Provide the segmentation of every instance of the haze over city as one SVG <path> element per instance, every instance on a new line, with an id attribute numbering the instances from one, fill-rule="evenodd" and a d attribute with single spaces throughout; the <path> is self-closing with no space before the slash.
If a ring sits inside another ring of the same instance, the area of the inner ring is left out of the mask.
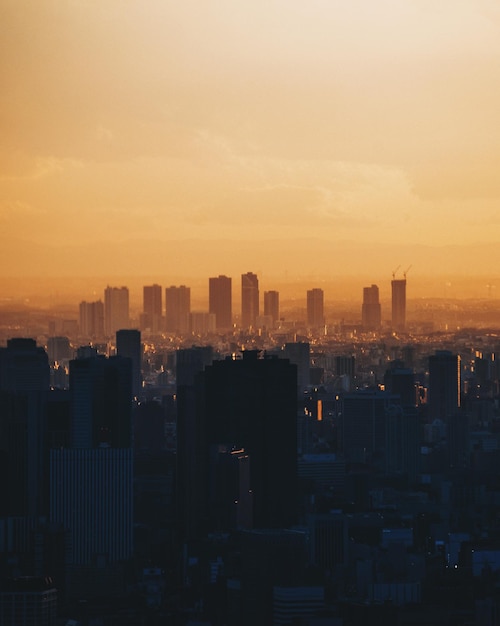
<path id="1" fill-rule="evenodd" d="M 474 289 L 457 288 L 457 296 L 484 297 L 498 274 L 500 129 L 498 125 L 500 40 L 498 4 L 492 0 L 393 1 L 297 1 L 205 4 L 194 0 L 180 3 L 121 1 L 1 1 L 2 54 L 0 64 L 2 127 L 0 190 L 0 286 L 5 297 L 30 297 L 41 291 L 62 294 L 72 280 L 94 292 L 118 277 L 147 281 L 200 280 L 218 272 L 237 275 L 250 269 L 288 285 L 297 280 L 360 278 L 356 293 L 367 280 L 388 285 L 394 268 L 412 266 L 414 296 L 441 296 L 465 276 Z"/>

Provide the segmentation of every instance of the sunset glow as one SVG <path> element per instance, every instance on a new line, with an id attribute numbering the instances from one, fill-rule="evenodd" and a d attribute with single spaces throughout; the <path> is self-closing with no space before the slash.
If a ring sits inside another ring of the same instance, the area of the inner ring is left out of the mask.
<path id="1" fill-rule="evenodd" d="M 201 278 L 218 273 L 237 274 L 251 270 L 278 277 L 372 275 L 372 281 L 389 280 L 393 267 L 413 265 L 414 278 L 438 274 L 498 275 L 500 227 L 500 120 L 500 10 L 495 0 L 379 0 L 309 0 L 182 2 L 122 0 L 0 0 L 2 141 L 0 147 L 0 280 L 17 279 L 66 276 L 102 278 L 99 289 L 113 276 L 153 276 L 170 283 L 172 277 Z"/>

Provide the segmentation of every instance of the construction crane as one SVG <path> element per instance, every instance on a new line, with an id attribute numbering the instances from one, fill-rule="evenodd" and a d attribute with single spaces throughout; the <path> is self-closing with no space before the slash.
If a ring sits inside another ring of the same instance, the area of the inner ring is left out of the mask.
<path id="1" fill-rule="evenodd" d="M 393 269 L 392 275 L 393 281 L 395 278 L 395 276 L 397 272 L 401 266 L 402 265 L 398 265 L 396 269 L 394 271 Z"/>
<path id="2" fill-rule="evenodd" d="M 405 279 L 406 279 L 406 276 L 410 269 L 411 269 L 412 265 L 410 263 L 410 266 L 405 270 L 403 274 Z"/>

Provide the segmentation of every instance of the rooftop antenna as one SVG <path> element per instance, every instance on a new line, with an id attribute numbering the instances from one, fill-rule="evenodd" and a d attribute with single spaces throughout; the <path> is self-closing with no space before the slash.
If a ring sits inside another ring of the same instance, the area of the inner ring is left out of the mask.
<path id="1" fill-rule="evenodd" d="M 395 278 L 395 276 L 397 272 L 401 266 L 402 265 L 398 265 L 396 269 L 394 271 L 393 269 L 392 275 L 393 281 Z"/>

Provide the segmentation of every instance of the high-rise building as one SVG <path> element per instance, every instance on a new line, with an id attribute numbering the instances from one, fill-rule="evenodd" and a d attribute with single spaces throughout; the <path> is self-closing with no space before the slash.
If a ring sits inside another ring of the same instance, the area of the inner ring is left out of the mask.
<path id="1" fill-rule="evenodd" d="M 47 348 L 50 364 L 52 365 L 57 362 L 59 363 L 72 357 L 72 351 L 69 339 L 68 337 L 57 336 L 47 338 Z"/>
<path id="2" fill-rule="evenodd" d="M 50 382 L 50 369 L 47 352 L 41 347 L 37 347 L 35 340 L 30 338 L 14 338 L 7 340 L 7 348 L 0 348 L 0 391 L 23 392 L 49 390 Z"/>
<path id="3" fill-rule="evenodd" d="M 232 279 L 224 275 L 220 275 L 216 277 L 209 278 L 209 312 L 215 314 L 216 318 L 216 326 L 217 330 L 231 328 L 232 324 Z"/>
<path id="4" fill-rule="evenodd" d="M 167 332 L 176 333 L 184 333 L 188 332 L 189 328 L 190 300 L 190 288 L 184 285 L 179 286 L 171 286 L 166 288 L 165 293 L 166 315 L 166 327 Z"/>
<path id="5" fill-rule="evenodd" d="M 271 316 L 274 324 L 279 321 L 279 292 L 271 290 L 272 291 L 264 291 L 264 316 Z"/>
<path id="6" fill-rule="evenodd" d="M 243 351 L 243 358 L 215 361 L 197 376 L 195 383 L 198 400 L 198 410 L 196 424 L 199 449 L 194 451 L 201 471 L 198 476 L 198 484 L 182 486 L 197 495 L 203 507 L 208 508 L 209 451 L 222 445 L 243 449 L 249 458 L 250 482 L 253 498 L 253 526 L 263 528 L 285 528 L 295 523 L 297 512 L 297 435 L 296 416 L 297 370 L 288 360 L 270 357 L 258 358 L 258 351 Z M 181 439 L 178 444 L 181 449 L 186 443 Z M 209 517 L 207 509 L 200 521 Z"/>
<path id="7" fill-rule="evenodd" d="M 87 448 L 105 445 L 112 447 L 126 448 L 131 446 L 132 377 L 132 363 L 131 359 L 118 356 L 107 358 L 101 355 L 71 360 L 69 375 L 72 428 L 72 448 Z"/>
<path id="8" fill-rule="evenodd" d="M 394 279 L 391 281 L 392 301 L 392 329 L 396 331 L 404 331 L 406 324 L 406 278 L 402 279 Z"/>
<path id="9" fill-rule="evenodd" d="M 132 362 L 132 393 L 134 397 L 138 397 L 142 386 L 142 353 L 141 334 L 139 330 L 129 329 L 121 329 L 116 332 L 116 347 L 118 356 L 123 357 L 130 358 Z"/>
<path id="10" fill-rule="evenodd" d="M 82 336 L 93 338 L 102 338 L 104 335 L 104 303 L 101 300 L 93 302 L 88 302 L 84 301 L 79 304 L 79 329 Z"/>
<path id="11" fill-rule="evenodd" d="M 381 306 L 379 300 L 379 289 L 377 285 L 372 284 L 370 287 L 365 287 L 363 290 L 362 317 L 362 325 L 365 330 L 376 330 L 380 328 L 381 322 Z"/>
<path id="12" fill-rule="evenodd" d="M 127 287 L 112 287 L 108 286 L 105 290 L 104 295 L 104 320 L 105 332 L 107 336 L 114 336 L 117 330 L 129 327 L 129 291 Z"/>
<path id="13" fill-rule="evenodd" d="M 434 355 L 429 356 L 429 405 L 431 417 L 445 421 L 456 413 L 461 405 L 461 361 L 460 356 L 449 351 L 445 350 L 437 350 Z"/>
<path id="14" fill-rule="evenodd" d="M 241 300 L 242 312 L 241 325 L 243 328 L 247 328 L 255 326 L 256 317 L 259 315 L 259 284 L 257 275 L 250 272 L 241 275 Z"/>
<path id="15" fill-rule="evenodd" d="M 387 458 L 388 421 L 391 415 L 401 407 L 400 397 L 383 391 L 364 390 L 345 394 L 341 398 L 342 430 L 342 450 L 347 461 L 353 463 L 366 463 L 378 469 L 385 469 Z"/>
<path id="16" fill-rule="evenodd" d="M 89 449 L 53 449 L 50 453 L 51 495 L 50 519 L 52 523 L 60 524 L 71 532 L 71 565 L 76 566 L 98 565 L 101 559 L 103 566 L 116 561 L 124 561 L 132 557 L 133 543 L 133 448 L 126 449 L 101 447 Z"/>
<path id="17" fill-rule="evenodd" d="M 325 321 L 324 314 L 324 293 L 322 289 L 318 288 L 316 288 L 307 291 L 307 323 L 310 328 L 318 328 L 324 325 Z"/>
<path id="18" fill-rule="evenodd" d="M 154 332 L 156 332 L 161 329 L 162 311 L 162 290 L 161 286 L 157 284 L 146 286 L 143 287 L 143 315 L 141 319 L 141 329 L 144 330 L 149 329 Z"/>
<path id="19" fill-rule="evenodd" d="M 304 391 L 306 391 L 310 383 L 310 344 L 306 342 L 296 342 L 292 343 L 286 343 L 283 350 L 284 358 L 288 359 L 290 363 L 296 366 L 297 370 L 297 392 L 299 397 L 303 396 Z"/>

